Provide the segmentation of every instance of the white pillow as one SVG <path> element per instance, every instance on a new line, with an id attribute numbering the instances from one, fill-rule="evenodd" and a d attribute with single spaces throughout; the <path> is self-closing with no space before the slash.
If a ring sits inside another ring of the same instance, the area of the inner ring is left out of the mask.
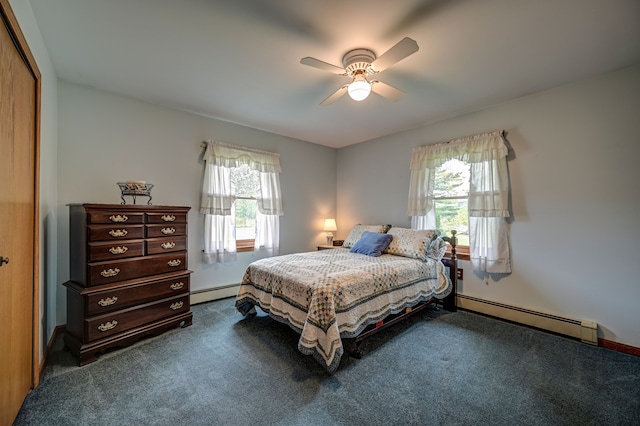
<path id="1" fill-rule="evenodd" d="M 434 238 L 427 248 L 426 255 L 428 257 L 440 261 L 444 256 L 446 252 L 448 244 L 443 238 L 439 236 Z"/>

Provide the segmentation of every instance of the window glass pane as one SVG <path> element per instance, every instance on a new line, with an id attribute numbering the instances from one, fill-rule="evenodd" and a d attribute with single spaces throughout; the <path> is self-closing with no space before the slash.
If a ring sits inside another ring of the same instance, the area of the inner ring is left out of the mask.
<path id="1" fill-rule="evenodd" d="M 441 231 L 445 235 L 450 236 L 450 230 L 457 230 L 458 245 L 469 245 L 468 212 L 468 206 L 467 199 L 462 199 L 458 200 L 435 200 L 436 216 L 436 228 Z"/>
<path id="2" fill-rule="evenodd" d="M 250 240 L 255 239 L 256 213 L 257 207 L 256 200 L 259 190 L 259 171 L 251 169 L 247 164 L 231 169 L 231 182 L 233 190 L 237 197 L 234 205 L 236 226 L 236 240 Z"/>
<path id="3" fill-rule="evenodd" d="M 436 170 L 435 176 L 434 197 L 449 197 L 462 196 L 467 197 L 469 192 L 470 168 L 470 164 L 456 159 L 451 159 L 444 163 L 441 167 Z"/>
<path id="4" fill-rule="evenodd" d="M 242 166 L 231 169 L 231 183 L 233 191 L 237 196 L 244 197 L 257 197 L 259 189 L 259 174 L 257 170 L 250 169 L 248 165 L 242 165 Z"/>
<path id="5" fill-rule="evenodd" d="M 470 164 L 456 159 L 451 159 L 436 170 L 434 192 L 436 216 L 436 228 L 446 235 L 450 235 L 450 230 L 457 230 L 458 245 L 469 246 L 468 213 L 468 204 L 467 200 L 469 191 L 470 169 Z"/>
<path id="6" fill-rule="evenodd" d="M 236 232 L 236 240 L 255 239 L 256 213 L 257 205 L 255 199 L 236 199 L 235 204 Z"/>

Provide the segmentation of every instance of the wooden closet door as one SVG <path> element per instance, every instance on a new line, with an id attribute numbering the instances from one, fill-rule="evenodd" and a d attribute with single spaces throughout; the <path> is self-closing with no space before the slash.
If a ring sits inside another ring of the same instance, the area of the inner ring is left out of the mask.
<path id="1" fill-rule="evenodd" d="M 2 0 L 0 10 L 2 17 L 0 32 L 0 257 L 0 346 L 0 425 L 12 424 L 27 394 L 34 384 L 34 347 L 38 330 L 34 320 L 37 266 L 34 247 L 36 235 L 37 181 L 36 128 L 38 81 L 15 42 L 15 34 L 8 29 L 17 25 L 6 1 Z"/>

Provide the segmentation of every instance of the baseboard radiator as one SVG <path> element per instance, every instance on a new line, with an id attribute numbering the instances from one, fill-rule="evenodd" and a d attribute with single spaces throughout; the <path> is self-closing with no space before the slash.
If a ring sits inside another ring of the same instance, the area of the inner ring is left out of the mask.
<path id="1" fill-rule="evenodd" d="M 237 293 L 240 286 L 240 284 L 232 284 L 228 285 L 212 288 L 194 291 L 191 292 L 190 303 L 195 304 L 236 296 Z"/>
<path id="2" fill-rule="evenodd" d="M 459 294 L 457 298 L 457 306 L 460 308 L 548 331 L 579 339 L 583 342 L 598 346 L 597 329 L 597 324 L 593 322 L 564 317 L 481 299 L 470 296 Z M 195 304 L 235 296 L 239 287 L 239 283 L 191 292 L 191 304 Z"/>
<path id="3" fill-rule="evenodd" d="M 580 339 L 582 342 L 598 346 L 597 330 L 597 323 L 549 314 L 528 309 L 485 300 L 465 295 L 459 294 L 457 297 L 457 307 L 514 322 L 563 335 Z"/>

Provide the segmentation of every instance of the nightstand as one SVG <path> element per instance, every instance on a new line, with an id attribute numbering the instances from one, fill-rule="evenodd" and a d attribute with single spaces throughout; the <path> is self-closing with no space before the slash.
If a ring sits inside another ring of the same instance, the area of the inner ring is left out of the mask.
<path id="1" fill-rule="evenodd" d="M 333 240 L 333 244 L 329 244 L 319 245 L 317 246 L 317 250 L 324 250 L 338 248 L 343 246 L 344 240 Z"/>

